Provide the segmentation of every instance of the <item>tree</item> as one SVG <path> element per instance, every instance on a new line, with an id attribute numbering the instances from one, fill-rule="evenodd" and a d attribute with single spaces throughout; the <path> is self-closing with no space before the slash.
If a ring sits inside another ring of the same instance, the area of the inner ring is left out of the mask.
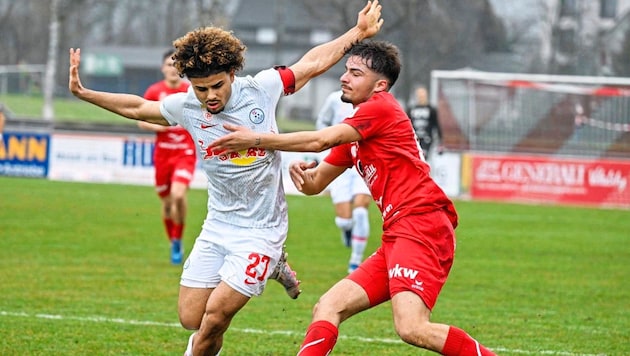
<path id="1" fill-rule="evenodd" d="M 492 51 L 507 50 L 506 32 L 503 23 L 495 14 L 488 0 L 402 0 L 387 2 L 383 8 L 384 26 L 377 38 L 389 40 L 398 46 L 403 57 L 403 67 L 399 81 L 395 88 L 398 95 L 406 100 L 411 97 L 415 85 L 421 84 L 428 85 L 431 69 L 455 69 L 465 67 Z M 304 7 L 332 31 L 338 33 L 351 26 L 356 22 L 357 9 L 365 5 L 365 0 L 300 0 Z"/>
<path id="2" fill-rule="evenodd" d="M 55 84 L 55 78 L 57 58 L 59 31 L 59 18 L 58 14 L 59 4 L 59 0 L 51 0 L 50 5 L 49 37 L 48 48 L 48 52 L 45 77 L 43 84 L 44 103 L 42 113 L 44 120 L 53 120 L 54 116 L 53 99 Z"/>

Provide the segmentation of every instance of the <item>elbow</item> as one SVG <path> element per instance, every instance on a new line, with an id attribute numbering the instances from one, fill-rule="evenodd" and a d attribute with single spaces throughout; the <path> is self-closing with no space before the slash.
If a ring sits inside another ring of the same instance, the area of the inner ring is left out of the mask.
<path id="1" fill-rule="evenodd" d="M 304 189 L 302 192 L 304 195 L 311 196 L 318 194 L 317 192 L 309 190 Z"/>
<path id="2" fill-rule="evenodd" d="M 324 138 L 319 138 L 313 142 L 312 143 L 311 152 L 318 152 L 318 153 L 326 150 L 334 146 L 333 142 L 330 141 Z"/>
<path id="3" fill-rule="evenodd" d="M 311 186 L 303 186 L 301 191 L 304 195 L 311 196 L 320 194 L 323 190 L 323 188 L 320 189 L 319 187 Z"/>

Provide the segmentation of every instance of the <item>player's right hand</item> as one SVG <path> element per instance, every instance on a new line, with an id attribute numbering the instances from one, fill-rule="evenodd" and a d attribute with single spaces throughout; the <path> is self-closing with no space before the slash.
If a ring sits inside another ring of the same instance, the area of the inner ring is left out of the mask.
<path id="1" fill-rule="evenodd" d="M 373 36 L 378 33 L 381 28 L 384 21 L 381 17 L 382 6 L 380 5 L 378 0 L 374 0 L 372 1 L 368 1 L 365 7 L 359 12 L 358 17 L 357 24 L 357 28 L 363 32 L 365 37 L 369 38 Z"/>

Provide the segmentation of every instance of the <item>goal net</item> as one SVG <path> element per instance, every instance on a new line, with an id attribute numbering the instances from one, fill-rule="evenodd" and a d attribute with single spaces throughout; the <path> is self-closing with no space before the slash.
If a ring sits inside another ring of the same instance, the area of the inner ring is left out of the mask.
<path id="1" fill-rule="evenodd" d="M 450 150 L 540 154 L 563 156 L 630 158 L 630 78 L 564 76 L 499 73 L 492 73 L 464 70 L 460 71 L 432 71 L 431 76 L 431 103 L 437 107 L 445 146 Z"/>
<path id="2" fill-rule="evenodd" d="M 45 65 L 37 65 L 21 64 L 19 65 L 0 65 L 0 95 L 12 94 L 27 95 L 41 94 L 41 85 L 43 82 L 45 70 Z"/>

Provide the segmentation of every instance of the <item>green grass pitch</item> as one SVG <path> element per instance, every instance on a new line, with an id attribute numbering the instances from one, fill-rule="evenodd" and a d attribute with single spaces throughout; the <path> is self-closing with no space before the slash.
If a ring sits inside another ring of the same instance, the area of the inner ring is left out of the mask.
<path id="1" fill-rule="evenodd" d="M 169 264 L 168 247 L 159 216 L 159 202 L 152 187 L 58 182 L 44 180 L 0 177 L 0 355 L 182 355 L 189 333 L 178 325 L 176 306 L 180 267 Z M 457 325 L 501 355 L 630 355 L 630 211 L 456 201 L 460 222 L 455 263 L 433 313 L 433 321 Z M 332 205 L 328 197 L 289 196 L 290 230 L 287 245 L 290 262 L 302 281 L 303 294 L 296 300 L 288 299 L 280 285 L 271 280 L 263 296 L 254 299 L 237 315 L 225 337 L 223 355 L 295 355 L 309 321 L 312 306 L 327 288 L 344 276 L 350 251 L 341 245 L 339 232 L 334 224 Z M 401 343 L 394 332 L 388 303 L 358 315 L 342 325 L 334 355 L 407 355 L 432 354 Z M 193 189 L 189 195 L 189 212 L 184 243 L 189 250 L 206 212 L 206 191 Z M 372 204 L 371 217 L 372 231 L 367 252 L 373 251 L 380 242 L 380 217 Z"/>

